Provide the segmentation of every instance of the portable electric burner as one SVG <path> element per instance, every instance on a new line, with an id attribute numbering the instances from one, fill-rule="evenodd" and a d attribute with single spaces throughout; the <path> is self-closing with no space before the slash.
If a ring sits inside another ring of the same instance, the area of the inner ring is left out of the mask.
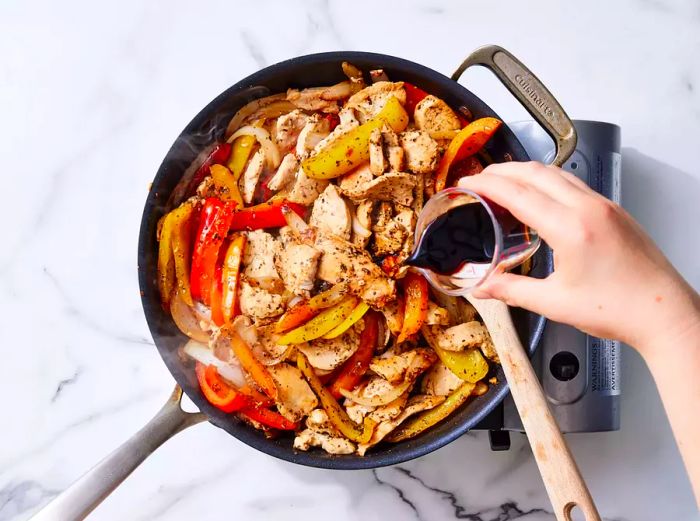
<path id="1" fill-rule="evenodd" d="M 567 325 L 548 321 L 541 341 L 532 361 L 562 432 L 594 432 L 619 430 L 620 413 L 620 346 L 618 341 L 593 337 Z M 621 166 L 620 143 L 620 126 L 604 122 L 573 120 L 578 136 L 577 148 L 563 168 L 578 177 L 594 190 L 619 204 Z M 507 450 L 510 445 L 509 431 L 523 432 L 522 424 L 510 394 L 501 405 L 476 428 L 489 431 L 492 450 Z M 535 121 L 525 121 L 508 124 L 533 160 L 550 163 L 555 152 L 552 140 Z"/>

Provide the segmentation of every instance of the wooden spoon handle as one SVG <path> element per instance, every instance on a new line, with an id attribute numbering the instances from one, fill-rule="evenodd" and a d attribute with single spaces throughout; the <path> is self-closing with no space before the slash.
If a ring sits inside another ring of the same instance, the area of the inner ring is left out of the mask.
<path id="1" fill-rule="evenodd" d="M 507 305 L 499 301 L 474 299 L 471 295 L 468 299 L 477 309 L 490 333 L 517 408 L 557 519 L 561 521 L 571 521 L 571 511 L 575 506 L 584 513 L 586 521 L 600 521 L 600 517 L 591 496 L 565 440 L 550 410 L 539 381 L 514 327 Z"/>

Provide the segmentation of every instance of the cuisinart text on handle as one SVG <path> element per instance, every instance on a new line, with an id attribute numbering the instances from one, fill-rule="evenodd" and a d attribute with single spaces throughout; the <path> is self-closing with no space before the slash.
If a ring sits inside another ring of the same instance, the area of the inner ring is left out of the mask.
<path id="1" fill-rule="evenodd" d="M 521 88 L 523 92 L 531 98 L 534 102 L 547 116 L 552 117 L 553 113 L 552 109 L 548 106 L 545 100 L 537 94 L 536 90 L 531 85 L 528 80 L 520 74 L 516 74 L 515 79 L 517 83 Z"/>

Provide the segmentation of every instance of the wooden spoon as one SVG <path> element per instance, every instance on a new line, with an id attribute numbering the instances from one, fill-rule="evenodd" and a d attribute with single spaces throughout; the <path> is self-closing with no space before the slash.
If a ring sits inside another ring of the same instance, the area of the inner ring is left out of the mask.
<path id="1" fill-rule="evenodd" d="M 541 386 L 512 322 L 508 306 L 502 302 L 490 299 L 484 300 L 468 295 L 467 300 L 476 308 L 490 333 L 497 352 L 536 461 L 557 519 L 561 521 L 572 521 L 571 513 L 575 506 L 584 513 L 586 521 L 600 521 L 600 517 L 591 496 L 565 440 L 549 408 Z"/>

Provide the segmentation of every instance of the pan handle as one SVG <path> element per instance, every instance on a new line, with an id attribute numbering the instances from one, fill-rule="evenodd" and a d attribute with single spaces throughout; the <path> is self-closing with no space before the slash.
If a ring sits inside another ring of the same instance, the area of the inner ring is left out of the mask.
<path id="1" fill-rule="evenodd" d="M 466 69 L 474 65 L 480 65 L 488 68 L 496 75 L 501 82 L 520 102 L 533 117 L 547 132 L 554 140 L 556 147 L 556 154 L 551 164 L 562 166 L 575 150 L 577 141 L 577 134 L 572 122 L 564 110 L 550 92 L 530 70 L 509 52 L 497 45 L 488 45 L 479 48 L 467 57 L 451 76 L 454 81 L 458 81 Z"/>
<path id="2" fill-rule="evenodd" d="M 32 518 L 33 521 L 67 521 L 82 520 L 95 508 L 152 453 L 169 438 L 188 427 L 206 420 L 204 413 L 187 413 L 181 409 L 182 388 L 176 386 L 168 401 L 154 417 L 140 430 L 128 440 L 80 478 Z"/>

